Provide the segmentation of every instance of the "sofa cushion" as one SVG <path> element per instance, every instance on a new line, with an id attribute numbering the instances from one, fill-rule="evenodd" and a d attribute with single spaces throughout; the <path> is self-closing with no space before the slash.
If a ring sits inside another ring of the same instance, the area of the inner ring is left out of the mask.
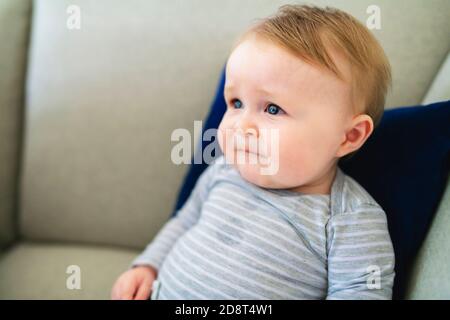
<path id="1" fill-rule="evenodd" d="M 450 101 L 423 106 L 403 107 L 385 111 L 378 127 L 359 151 L 350 159 L 340 162 L 340 167 L 363 186 L 385 210 L 396 256 L 396 274 L 393 297 L 401 299 L 404 295 L 408 267 L 412 262 L 425 236 L 443 193 L 449 170 L 450 156 Z M 225 74 L 223 71 L 215 97 L 203 130 L 217 128 L 226 109 L 226 105 L 223 96 L 223 88 L 225 81 Z M 192 165 L 186 176 L 173 215 L 183 205 L 198 177 L 207 166 L 206 162 Z M 201 147 L 205 148 L 209 142 L 202 142 Z"/>
<path id="2" fill-rule="evenodd" d="M 35 243 L 31 242 L 20 242 L 7 251 L 0 254 L 0 299 L 110 299 L 110 294 L 113 283 L 121 273 L 127 269 L 130 262 L 138 253 L 137 251 L 85 245 Z M 70 265 L 80 266 L 81 282 L 81 289 L 67 289 L 66 282 L 71 275 L 65 272 Z"/>

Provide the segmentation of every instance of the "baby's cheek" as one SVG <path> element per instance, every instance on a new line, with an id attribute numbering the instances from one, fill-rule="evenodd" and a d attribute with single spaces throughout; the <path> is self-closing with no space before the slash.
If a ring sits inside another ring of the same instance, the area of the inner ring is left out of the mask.
<path id="1" fill-rule="evenodd" d="M 304 179 L 308 173 L 311 169 L 312 164 L 315 160 L 311 151 L 311 146 L 308 145 L 299 141 L 292 141 L 289 143 L 284 143 L 280 145 L 280 173 L 284 179 L 291 180 L 295 180 L 294 182 Z"/>
<path id="2" fill-rule="evenodd" d="M 224 138 L 223 131 L 219 125 L 219 127 L 217 133 L 217 137 L 219 145 L 223 153 L 225 150 L 225 143 Z"/>
<path id="3" fill-rule="evenodd" d="M 217 136 L 220 148 L 225 155 L 226 152 L 228 147 L 232 147 L 231 135 L 232 133 L 228 127 L 226 122 L 222 121 L 218 129 Z"/>
<path id="4" fill-rule="evenodd" d="M 299 139 L 295 137 L 287 137 L 285 136 L 280 138 L 279 149 L 279 153 L 280 163 L 286 164 L 295 163 L 302 163 L 304 158 L 308 152 L 307 147 L 304 142 Z"/>

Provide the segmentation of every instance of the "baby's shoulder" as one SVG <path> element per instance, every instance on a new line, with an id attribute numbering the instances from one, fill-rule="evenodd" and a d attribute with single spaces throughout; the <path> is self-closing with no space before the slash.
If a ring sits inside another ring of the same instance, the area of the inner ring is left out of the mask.
<path id="1" fill-rule="evenodd" d="M 346 174 L 343 174 L 342 204 L 343 208 L 343 212 L 354 212 L 364 207 L 378 208 L 378 209 L 382 210 L 381 206 L 377 202 L 369 193 L 364 187 L 353 178 Z"/>

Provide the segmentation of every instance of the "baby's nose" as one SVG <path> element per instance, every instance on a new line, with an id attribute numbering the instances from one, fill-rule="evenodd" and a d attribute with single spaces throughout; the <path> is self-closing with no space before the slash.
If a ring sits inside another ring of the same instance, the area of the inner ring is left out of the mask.
<path id="1" fill-rule="evenodd" d="M 246 115 L 248 116 L 242 116 L 239 120 L 237 124 L 236 128 L 239 132 L 240 135 L 245 136 L 252 136 L 257 137 L 259 136 L 259 132 L 258 127 L 252 116 Z"/>

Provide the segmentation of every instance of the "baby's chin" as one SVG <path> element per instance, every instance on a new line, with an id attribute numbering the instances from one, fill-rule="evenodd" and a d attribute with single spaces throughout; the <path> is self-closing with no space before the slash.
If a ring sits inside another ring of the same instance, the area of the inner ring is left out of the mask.
<path id="1" fill-rule="evenodd" d="M 276 188 L 274 189 L 282 188 L 279 183 L 277 183 L 276 175 L 266 175 L 262 174 L 263 167 L 258 164 L 234 164 L 235 168 L 237 169 L 240 174 L 242 178 L 251 183 L 263 188 Z"/>
<path id="2" fill-rule="evenodd" d="M 277 189 L 284 188 L 283 179 L 280 179 L 280 175 L 278 162 L 273 162 L 271 158 L 259 155 L 260 154 L 252 154 L 245 152 L 236 151 L 224 154 L 227 162 L 233 165 L 244 180 L 263 188 L 272 188 Z"/>

